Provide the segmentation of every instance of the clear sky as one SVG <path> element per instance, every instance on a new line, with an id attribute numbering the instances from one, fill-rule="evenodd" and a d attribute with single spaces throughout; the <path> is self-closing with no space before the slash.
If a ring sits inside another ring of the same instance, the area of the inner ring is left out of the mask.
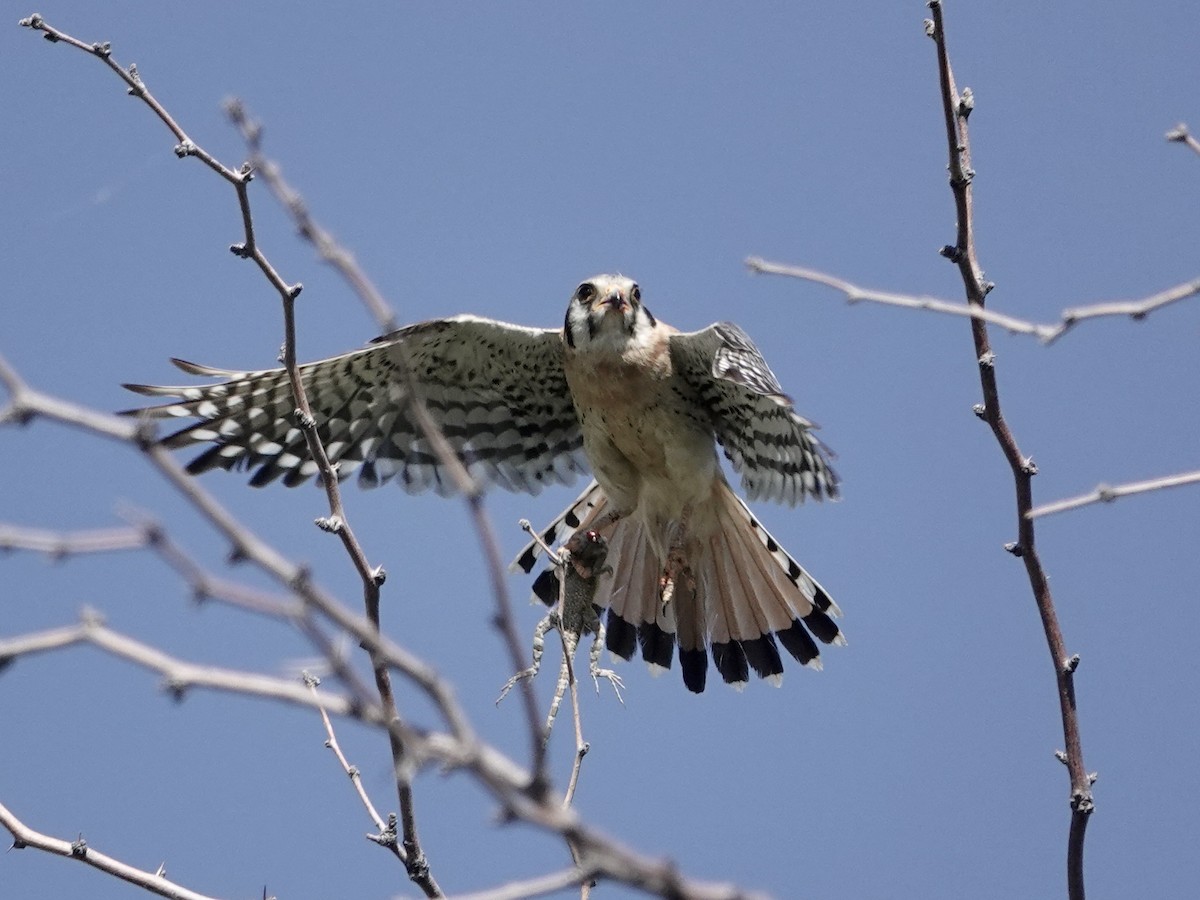
<path id="1" fill-rule="evenodd" d="M 686 330 L 729 317 L 745 328 L 838 457 L 845 499 L 799 509 L 758 506 L 764 521 L 841 603 L 849 647 L 829 650 L 823 674 L 790 667 L 782 686 L 687 693 L 676 671 L 655 681 L 640 663 L 625 666 L 626 705 L 586 692 L 587 756 L 577 805 L 587 818 L 626 842 L 675 859 L 686 873 L 797 898 L 1063 897 L 1068 789 L 1052 668 L 1022 566 L 1001 548 L 1016 535 L 1011 477 L 990 434 L 970 412 L 980 393 L 967 323 L 961 319 L 847 304 L 825 288 L 746 274 L 747 255 L 819 267 L 875 287 L 961 298 L 957 273 L 935 251 L 954 237 L 934 56 L 921 3 L 729 4 L 102 4 L 50 0 L 37 5 L 49 21 L 89 41 L 109 40 L 198 141 L 231 164 L 244 154 L 219 105 L 237 94 L 266 125 L 267 147 L 325 224 L 354 252 L 407 322 L 464 312 L 555 326 L 576 283 L 599 271 L 635 276 L 654 314 Z M 168 132 L 96 61 L 18 28 L 11 4 L 1 29 L 0 351 L 38 388 L 107 410 L 134 404 L 120 382 L 176 382 L 168 356 L 245 369 L 273 365 L 282 336 L 278 300 L 265 281 L 226 249 L 241 233 L 234 193 L 195 161 L 177 161 Z M 1075 2 L 948 5 L 948 31 L 959 83 L 973 88 L 978 246 L 997 310 L 1044 321 L 1081 302 L 1146 295 L 1199 274 L 1200 158 L 1161 136 L 1181 118 L 1200 128 L 1196 5 L 1179 1 L 1143 7 Z M 35 828 L 92 845 L 209 894 L 295 898 L 416 895 L 392 857 L 361 838 L 369 826 L 309 712 L 201 693 L 174 705 L 148 674 L 88 649 L 24 660 L 0 674 L 0 799 Z M 1100 774 L 1086 852 L 1092 897 L 1183 897 L 1196 889 L 1200 827 L 1188 801 L 1200 792 L 1195 636 L 1200 628 L 1200 489 L 1138 497 L 1045 520 L 1038 534 L 1070 650 L 1083 656 L 1077 682 L 1086 765 Z M 1143 320 L 1089 323 L 1048 349 L 1025 337 L 994 334 L 1005 409 L 1023 449 L 1038 462 L 1037 500 L 1200 467 L 1196 396 L 1200 302 L 1194 300 Z M 491 597 L 462 503 L 386 489 L 348 492 L 349 513 L 373 561 L 387 565 L 386 629 L 452 678 L 480 731 L 514 755 L 525 752 L 517 703 L 492 704 L 510 669 L 489 621 Z M 286 628 L 219 607 L 195 608 L 178 579 L 154 558 L 130 553 L 55 563 L 20 553 L 0 557 L 0 637 L 70 623 L 84 605 L 103 611 L 111 625 L 191 661 L 280 673 L 312 651 Z M 174 537 L 215 571 L 264 583 L 249 572 L 224 570 L 224 544 L 131 451 L 54 425 L 0 431 L 0 520 L 54 529 L 110 526 L 128 505 L 168 520 Z M 416 785 L 425 848 L 444 887 L 460 892 L 564 866 L 564 848 L 528 828 L 497 826 L 491 803 L 466 779 L 427 773 Z M 303 282 L 298 345 L 305 359 L 353 349 L 376 333 L 371 319 L 255 187 L 259 236 L 286 279 Z M 317 490 L 248 489 L 242 476 L 211 473 L 202 482 L 242 518 L 355 604 L 355 578 L 338 544 L 309 524 L 326 510 Z M 0 897 L 131 897 L 132 888 L 63 860 L 27 851 L 0 853 Z M 508 551 L 521 545 L 516 519 L 549 520 L 575 493 L 561 488 L 534 498 L 493 493 L 487 504 Z M 386 747 L 376 734 L 345 724 L 339 734 L 379 805 L 392 808 Z M 572 750 L 565 727 L 551 745 L 563 780 Z M 531 631 L 541 612 L 520 604 L 522 630 Z M 429 712 L 404 693 L 402 707 L 420 722 Z"/>

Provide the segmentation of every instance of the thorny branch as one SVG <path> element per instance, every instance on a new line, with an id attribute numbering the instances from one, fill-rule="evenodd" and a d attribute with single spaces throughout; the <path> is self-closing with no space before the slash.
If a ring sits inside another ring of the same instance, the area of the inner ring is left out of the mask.
<path id="1" fill-rule="evenodd" d="M 972 317 L 971 328 L 984 401 L 977 413 L 990 427 L 1012 470 L 1016 491 L 1018 541 L 1008 549 L 1023 560 L 1040 615 L 1055 670 L 1066 749 L 1063 758 L 1070 774 L 1072 814 L 1068 840 L 1067 863 L 1068 894 L 1071 900 L 1084 900 L 1083 845 L 1087 823 L 1094 808 L 1091 778 L 1084 768 L 1074 686 L 1075 665 L 1069 662 L 1049 583 L 1036 547 L 1033 520 L 1027 515 L 1032 506 L 1032 478 L 1037 470 L 1032 460 L 1023 455 L 1001 411 L 995 360 L 985 319 Z M 957 233 L 954 245 L 942 248 L 942 255 L 955 264 L 960 272 L 969 306 L 982 309 L 993 285 L 985 280 L 974 243 L 971 153 L 967 120 L 975 105 L 970 90 L 957 91 L 947 49 L 941 0 L 928 0 L 933 20 L 926 20 L 926 30 L 936 46 L 942 107 L 948 150 L 950 182 L 957 214 Z"/>

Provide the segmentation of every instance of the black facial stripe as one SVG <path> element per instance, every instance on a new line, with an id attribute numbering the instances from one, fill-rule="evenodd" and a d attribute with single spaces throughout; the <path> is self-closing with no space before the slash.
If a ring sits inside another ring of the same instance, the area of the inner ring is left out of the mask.
<path id="1" fill-rule="evenodd" d="M 564 334 L 567 345 L 574 349 L 576 345 L 571 319 L 571 313 L 573 306 L 569 306 L 564 321 Z"/>

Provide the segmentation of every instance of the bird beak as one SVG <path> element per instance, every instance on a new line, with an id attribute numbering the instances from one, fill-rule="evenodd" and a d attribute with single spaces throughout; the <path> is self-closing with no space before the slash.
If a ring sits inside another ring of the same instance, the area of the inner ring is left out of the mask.
<path id="1" fill-rule="evenodd" d="M 599 306 L 606 311 L 613 310 L 622 313 L 627 309 L 628 305 L 622 294 L 619 290 L 613 290 L 600 301 Z"/>

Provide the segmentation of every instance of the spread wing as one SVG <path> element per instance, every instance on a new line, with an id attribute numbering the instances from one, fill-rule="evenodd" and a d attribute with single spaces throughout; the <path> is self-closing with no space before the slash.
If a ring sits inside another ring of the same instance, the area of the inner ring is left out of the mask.
<path id="1" fill-rule="evenodd" d="M 735 324 L 719 322 L 697 332 L 676 334 L 671 337 L 672 365 L 698 394 L 710 413 L 715 434 L 736 471 L 741 475 L 743 488 L 750 500 L 767 499 L 794 505 L 809 497 L 814 499 L 837 498 L 839 480 L 831 465 L 832 454 L 814 435 L 815 424 L 796 413 L 790 400 L 749 336 Z"/>
<path id="2" fill-rule="evenodd" d="M 379 338 L 360 350 L 299 367 L 323 445 L 343 478 L 357 470 L 360 484 L 374 486 L 393 478 L 409 492 L 451 493 L 453 485 L 410 413 L 399 365 L 403 351 L 427 409 L 469 471 L 481 480 L 515 491 L 537 493 L 545 483 L 568 483 L 587 468 L 580 428 L 562 369 L 562 341 L 558 330 L 533 329 L 467 315 L 408 326 Z M 178 401 L 130 412 L 155 418 L 194 417 L 200 420 L 162 439 L 171 449 L 209 441 L 212 445 L 188 464 L 193 474 L 214 468 L 254 470 L 250 483 L 258 487 L 280 478 L 289 487 L 305 482 L 317 474 L 304 437 L 294 418 L 295 405 L 284 369 L 249 372 L 229 371 L 173 360 L 186 373 L 223 379 L 217 383 L 195 386 L 125 385 L 142 395 L 176 397 Z"/>

